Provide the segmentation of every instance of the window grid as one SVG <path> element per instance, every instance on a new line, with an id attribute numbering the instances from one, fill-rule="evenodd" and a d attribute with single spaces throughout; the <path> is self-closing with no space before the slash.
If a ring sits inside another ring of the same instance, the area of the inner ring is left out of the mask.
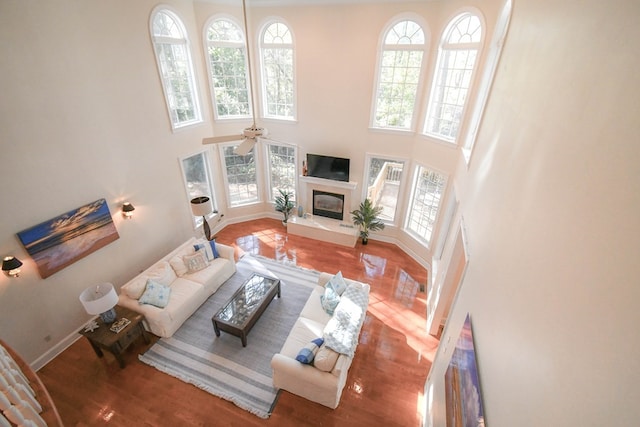
<path id="1" fill-rule="evenodd" d="M 223 147 L 223 154 L 225 166 L 225 172 L 227 180 L 227 188 L 230 207 L 241 206 L 259 201 L 255 156 L 255 147 L 245 156 L 236 155 L 234 151 L 237 145 L 228 145 Z"/>
<path id="2" fill-rule="evenodd" d="M 296 201 L 295 177 L 296 179 L 296 151 L 293 146 L 273 144 L 268 144 L 268 149 L 270 185 L 269 199 L 272 203 L 279 194 L 279 189 L 288 192 L 292 195 L 292 199 Z"/>
<path id="3" fill-rule="evenodd" d="M 375 108 L 373 126 L 383 128 L 397 128 L 407 130 L 413 128 L 413 117 L 420 79 L 425 46 L 425 39 L 423 31 L 419 24 L 407 20 L 394 25 L 386 34 L 378 74 L 378 86 L 376 92 Z"/>
<path id="4" fill-rule="evenodd" d="M 161 10 L 154 15 L 152 26 L 152 37 L 157 60 L 173 129 L 201 121 L 201 115 L 196 95 L 193 68 L 188 48 L 188 40 L 179 18 L 167 10 Z"/>
<path id="5" fill-rule="evenodd" d="M 242 30 L 234 23 L 226 19 L 216 19 L 209 27 L 207 33 L 207 44 L 211 82 L 213 94 L 213 101 L 217 119 L 250 117 L 251 113 L 250 95 L 247 80 L 246 51 Z"/>
<path id="6" fill-rule="evenodd" d="M 414 184 L 414 193 L 411 202 L 410 212 L 407 223 L 407 229 L 425 241 L 430 246 L 431 239 L 437 216 L 445 184 L 445 177 L 433 171 L 431 171 L 423 167 L 419 167 L 416 176 L 416 180 Z"/>
<path id="7" fill-rule="evenodd" d="M 263 82 L 263 109 L 266 117 L 294 120 L 294 79 L 292 34 L 287 26 L 279 21 L 268 26 L 263 34 L 261 50 Z"/>
<path id="8" fill-rule="evenodd" d="M 428 109 L 425 127 L 425 133 L 441 138 L 450 142 L 454 142 L 458 134 L 474 69 L 482 35 L 482 30 L 479 17 L 469 14 L 463 14 L 454 19 L 440 49 L 438 65 Z"/>

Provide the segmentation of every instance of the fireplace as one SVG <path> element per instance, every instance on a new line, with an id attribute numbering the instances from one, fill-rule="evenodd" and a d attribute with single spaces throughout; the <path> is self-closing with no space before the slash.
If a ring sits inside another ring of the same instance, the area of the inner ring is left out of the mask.
<path id="1" fill-rule="evenodd" d="M 313 199 L 312 203 L 313 209 L 313 215 L 322 216 L 343 221 L 344 203 L 345 196 L 341 194 L 327 192 L 315 190 L 313 190 Z"/>

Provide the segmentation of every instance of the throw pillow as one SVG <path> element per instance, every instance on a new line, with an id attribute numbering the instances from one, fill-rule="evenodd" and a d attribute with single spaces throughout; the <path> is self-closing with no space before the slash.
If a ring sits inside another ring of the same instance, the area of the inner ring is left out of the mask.
<path id="1" fill-rule="evenodd" d="M 334 311 L 340 300 L 340 296 L 337 293 L 332 286 L 327 286 L 323 295 L 320 296 L 321 300 L 321 304 L 324 310 L 328 314 L 333 315 Z"/>
<path id="2" fill-rule="evenodd" d="M 187 268 L 187 273 L 194 273 L 203 269 L 207 267 L 209 264 L 206 258 L 206 255 L 202 252 L 197 252 L 190 255 L 186 255 L 182 258 Z"/>
<path id="3" fill-rule="evenodd" d="M 346 290 L 347 285 L 345 281 L 341 272 L 340 270 L 339 272 L 334 275 L 325 286 L 333 286 L 334 290 L 340 295 Z"/>
<path id="4" fill-rule="evenodd" d="M 314 362 L 314 366 L 318 369 L 325 372 L 331 372 L 335 365 L 339 356 L 339 353 L 330 348 L 323 344 L 319 349 L 315 357 Z"/>
<path id="5" fill-rule="evenodd" d="M 170 287 L 160 284 L 156 282 L 151 279 L 148 279 L 145 290 L 141 296 L 138 300 L 139 304 L 147 304 L 155 306 L 160 308 L 164 308 L 168 303 L 171 290 Z"/>
<path id="6" fill-rule="evenodd" d="M 304 364 L 310 364 L 313 362 L 315 354 L 318 352 L 319 347 L 323 344 L 324 340 L 323 338 L 316 338 L 300 350 L 300 351 L 296 357 L 296 360 Z"/>
<path id="7" fill-rule="evenodd" d="M 141 296 L 145 290 L 146 284 L 148 277 L 144 276 L 133 281 L 128 283 L 121 288 L 121 291 L 130 298 L 138 300 Z"/>
<path id="8" fill-rule="evenodd" d="M 178 277 L 180 277 L 186 274 L 187 272 L 187 267 L 183 259 L 183 256 L 179 255 L 177 255 L 170 259 L 169 263 L 175 272 Z"/>
<path id="9" fill-rule="evenodd" d="M 176 278 L 176 274 L 174 270 L 168 262 L 165 261 L 153 267 L 153 268 L 148 271 L 148 277 L 152 279 L 158 283 L 162 284 L 166 286 L 170 286 Z"/>
<path id="10" fill-rule="evenodd" d="M 211 239 L 213 240 L 209 241 L 210 246 L 213 253 L 214 258 L 219 258 L 220 256 L 217 250 L 216 245 L 215 239 Z"/>
<path id="11" fill-rule="evenodd" d="M 198 241 L 195 245 L 194 243 L 194 248 L 196 252 L 202 250 L 206 255 L 208 261 L 212 261 L 215 259 L 213 251 L 211 246 L 209 242 L 203 241 Z"/>

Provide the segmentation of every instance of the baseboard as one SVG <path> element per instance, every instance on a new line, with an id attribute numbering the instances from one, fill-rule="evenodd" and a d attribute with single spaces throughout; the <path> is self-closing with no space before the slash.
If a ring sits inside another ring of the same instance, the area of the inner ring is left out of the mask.
<path id="1" fill-rule="evenodd" d="M 79 339 L 83 337 L 76 331 L 64 338 L 53 347 L 43 354 L 30 364 L 31 368 L 35 371 L 39 370 L 51 361 Z M 77 328 L 80 330 L 81 326 Z"/>

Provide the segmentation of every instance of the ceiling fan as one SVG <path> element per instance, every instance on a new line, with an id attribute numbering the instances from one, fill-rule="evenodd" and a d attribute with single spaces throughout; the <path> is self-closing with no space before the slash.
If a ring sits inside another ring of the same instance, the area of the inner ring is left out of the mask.
<path id="1" fill-rule="evenodd" d="M 209 144 L 236 141 L 240 140 L 242 141 L 234 150 L 237 155 L 245 156 L 253 148 L 257 141 L 257 138 L 268 134 L 268 129 L 256 126 L 255 116 L 256 112 L 255 107 L 255 98 L 253 92 L 253 88 L 251 60 L 251 54 L 249 42 L 246 7 L 245 0 L 242 0 L 242 10 L 246 41 L 246 48 L 248 71 L 249 85 L 252 107 L 252 125 L 244 129 L 240 135 L 230 135 L 214 137 L 204 138 L 202 144 Z"/>

